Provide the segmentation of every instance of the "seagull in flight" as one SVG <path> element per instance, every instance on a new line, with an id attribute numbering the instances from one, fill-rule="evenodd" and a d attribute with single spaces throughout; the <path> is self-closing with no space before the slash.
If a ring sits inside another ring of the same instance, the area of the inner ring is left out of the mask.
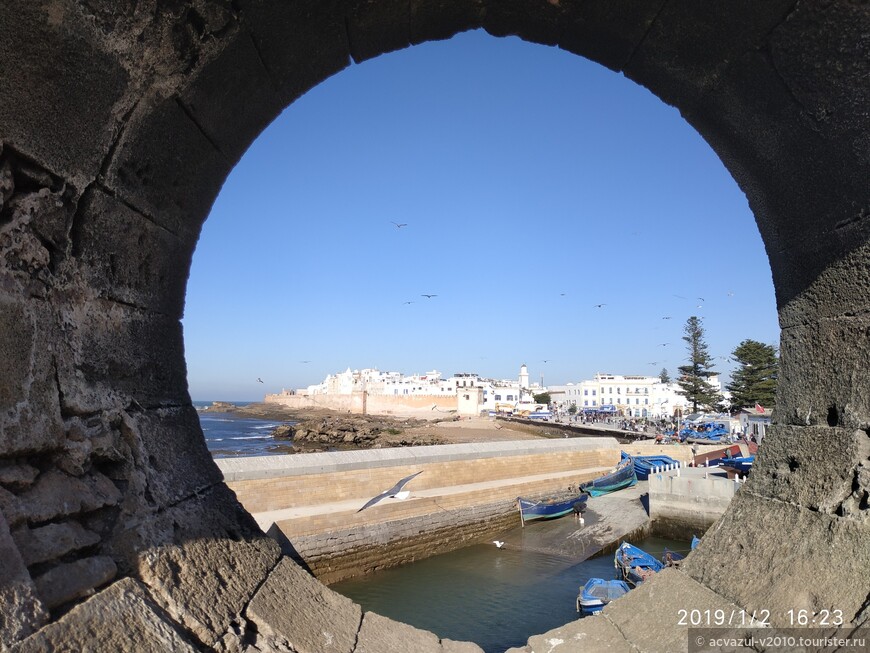
<path id="1" fill-rule="evenodd" d="M 406 301 L 402 303 L 406 305 L 414 303 L 413 301 Z"/>
<path id="2" fill-rule="evenodd" d="M 391 223 L 395 225 L 398 229 L 400 229 L 407 226 L 407 223 L 400 223 L 392 222 L 391 220 Z"/>
<path id="3" fill-rule="evenodd" d="M 495 544 L 497 548 L 501 548 L 504 547 L 505 543 L 504 541 L 495 540 L 494 542 L 493 540 L 493 544 Z"/>
<path id="4" fill-rule="evenodd" d="M 260 383 L 264 383 L 260 377 L 259 378 L 258 376 L 257 381 Z"/>
<path id="5" fill-rule="evenodd" d="M 606 303 L 603 303 L 594 305 L 592 306 L 596 308 L 601 308 L 607 305 Z"/>
<path id="6" fill-rule="evenodd" d="M 660 346 L 665 347 L 669 345 L 671 343 L 660 343 L 659 347 Z"/>
<path id="7" fill-rule="evenodd" d="M 303 360 L 298 362 L 305 364 L 312 362 L 309 360 Z"/>
<path id="8" fill-rule="evenodd" d="M 421 296 L 425 297 L 428 299 L 439 296 L 436 294 L 421 294 Z"/>
<path id="9" fill-rule="evenodd" d="M 656 361 L 652 362 L 647 363 L 652 366 L 654 366 L 658 364 L 658 362 L 654 362 Z"/>
<path id="10" fill-rule="evenodd" d="M 702 297 L 697 297 L 697 299 L 703 303 L 704 301 L 705 303 L 705 299 Z"/>
<path id="11" fill-rule="evenodd" d="M 669 320 L 673 318 L 670 316 L 664 316 L 661 319 L 665 320 Z"/>
<path id="12" fill-rule="evenodd" d="M 371 499 L 357 511 L 357 513 L 362 511 L 377 503 L 383 499 L 389 497 L 399 498 L 403 499 L 408 497 L 408 492 L 402 492 L 403 487 L 415 477 L 423 472 L 421 471 L 403 478 L 399 481 L 391 488 L 379 494 Z"/>
<path id="13" fill-rule="evenodd" d="M 547 363 L 551 361 L 549 360 L 553 360 L 551 359 L 545 359 L 541 362 Z"/>

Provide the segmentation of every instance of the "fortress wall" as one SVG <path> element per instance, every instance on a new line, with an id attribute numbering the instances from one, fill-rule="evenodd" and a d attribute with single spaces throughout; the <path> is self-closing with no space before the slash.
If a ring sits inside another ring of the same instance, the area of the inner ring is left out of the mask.
<path id="1" fill-rule="evenodd" d="M 434 415 L 437 411 L 448 412 L 457 410 L 457 396 L 429 395 L 409 396 L 367 394 L 364 399 L 361 391 L 346 395 L 305 395 L 271 394 L 265 396 L 264 402 L 281 404 L 293 409 L 314 408 L 323 408 L 354 413 L 381 414 L 397 414 L 417 413 L 424 415 Z"/>

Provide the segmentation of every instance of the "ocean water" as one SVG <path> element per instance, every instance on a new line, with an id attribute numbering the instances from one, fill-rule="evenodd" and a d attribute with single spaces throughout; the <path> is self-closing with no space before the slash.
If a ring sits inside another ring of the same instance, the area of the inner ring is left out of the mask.
<path id="1" fill-rule="evenodd" d="M 275 427 L 284 423 L 292 423 L 240 417 L 232 413 L 202 412 L 202 408 L 213 405 L 211 401 L 194 401 L 208 449 L 214 458 L 275 455 L 292 453 L 289 441 L 274 440 L 270 434 Z M 229 402 L 239 406 L 243 406 L 250 402 Z"/>

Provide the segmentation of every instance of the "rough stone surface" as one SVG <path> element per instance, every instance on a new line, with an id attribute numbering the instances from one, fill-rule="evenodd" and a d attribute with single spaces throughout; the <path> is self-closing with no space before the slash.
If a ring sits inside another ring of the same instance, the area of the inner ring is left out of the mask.
<path id="1" fill-rule="evenodd" d="M 363 616 L 356 647 L 354 653 L 406 653 L 411 650 L 417 653 L 441 653 L 442 648 L 438 637 L 434 634 L 371 612 L 366 612 Z"/>
<path id="2" fill-rule="evenodd" d="M 95 544 L 100 541 L 99 535 L 82 527 L 78 522 L 55 523 L 33 529 L 25 528 L 13 532 L 13 538 L 27 566 L 57 559 L 66 554 Z"/>
<path id="3" fill-rule="evenodd" d="M 1 511 L 0 513 L 0 650 L 27 636 L 48 621 L 48 614 L 43 603 L 37 595 L 36 588 L 15 543 L 10 535 L 9 528 Z"/>
<path id="4" fill-rule="evenodd" d="M 870 488 L 863 480 L 862 473 L 870 472 L 870 437 L 865 431 L 825 427 L 801 427 L 774 425 L 768 431 L 758 455 L 759 467 L 753 471 L 744 487 L 748 492 L 830 514 L 846 515 L 850 502 L 855 501 L 855 510 L 850 512 L 857 519 L 870 519 L 867 499 Z"/>
<path id="5" fill-rule="evenodd" d="M 200 496 L 187 500 L 142 521 L 117 539 L 116 546 L 133 558 L 136 573 L 148 587 L 155 602 L 197 636 L 206 645 L 213 645 L 228 629 L 231 622 L 238 616 L 280 557 L 279 545 L 261 533 L 251 518 L 246 515 L 227 488 L 220 484 Z"/>
<path id="6" fill-rule="evenodd" d="M 116 576 L 117 568 L 113 560 L 106 556 L 94 556 L 59 565 L 44 573 L 34 579 L 38 594 L 48 608 L 54 608 L 74 599 L 91 593 L 94 589 L 106 584 Z"/>
<path id="7" fill-rule="evenodd" d="M 134 580 L 129 578 L 120 580 L 76 607 L 57 621 L 47 626 L 12 649 L 15 653 L 43 652 L 49 650 L 90 651 L 94 650 L 139 653 L 191 652 L 199 650 L 151 601 L 140 584 Z"/>
<path id="8" fill-rule="evenodd" d="M 529 638 L 527 646 L 508 650 L 516 653 L 580 653 L 586 651 L 622 653 L 634 653 L 638 650 L 629 642 L 625 638 L 619 630 L 610 620 L 601 617 L 590 619 L 580 619 L 569 623 L 559 628 Z"/>
<path id="9" fill-rule="evenodd" d="M 257 626 L 257 632 L 273 639 L 286 641 L 298 653 L 353 653 L 362 618 L 362 609 L 349 599 L 334 592 L 315 579 L 289 558 L 284 558 L 270 574 L 246 609 L 245 616 Z M 287 587 L 293 587 L 293 600 L 295 604 L 309 606 L 306 610 L 288 609 Z"/>
<path id="10" fill-rule="evenodd" d="M 0 460 L 0 485 L 19 490 L 24 489 L 30 486 L 38 475 L 39 471 L 32 466 L 25 463 L 4 462 Z"/>
<path id="11" fill-rule="evenodd" d="M 697 550 L 684 561 L 683 570 L 702 584 L 750 611 L 768 610 L 773 626 L 787 626 L 787 610 L 842 610 L 845 623 L 852 623 L 865 607 L 867 594 L 865 584 L 858 587 L 844 579 L 861 578 L 870 563 L 870 552 L 866 544 L 870 535 L 870 519 L 840 518 L 791 504 L 753 495 L 744 488 L 735 497 L 729 510 L 705 535 Z M 836 560 L 836 569 L 830 566 Z"/>
<path id="12" fill-rule="evenodd" d="M 22 494 L 20 498 L 31 522 L 42 522 L 58 517 L 73 515 L 98 509 L 105 506 L 117 504 L 120 499 L 120 493 L 110 480 L 98 472 L 83 478 L 77 478 L 52 470 L 41 475 L 33 487 Z"/>

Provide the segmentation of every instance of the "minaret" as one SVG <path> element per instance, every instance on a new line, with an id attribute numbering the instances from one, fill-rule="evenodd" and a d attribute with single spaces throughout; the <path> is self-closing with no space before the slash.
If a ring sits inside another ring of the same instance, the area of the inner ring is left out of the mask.
<path id="1" fill-rule="evenodd" d="M 529 390 L 529 378 L 527 366 L 524 364 L 522 364 L 520 369 L 519 378 L 519 385 L 522 390 Z"/>

